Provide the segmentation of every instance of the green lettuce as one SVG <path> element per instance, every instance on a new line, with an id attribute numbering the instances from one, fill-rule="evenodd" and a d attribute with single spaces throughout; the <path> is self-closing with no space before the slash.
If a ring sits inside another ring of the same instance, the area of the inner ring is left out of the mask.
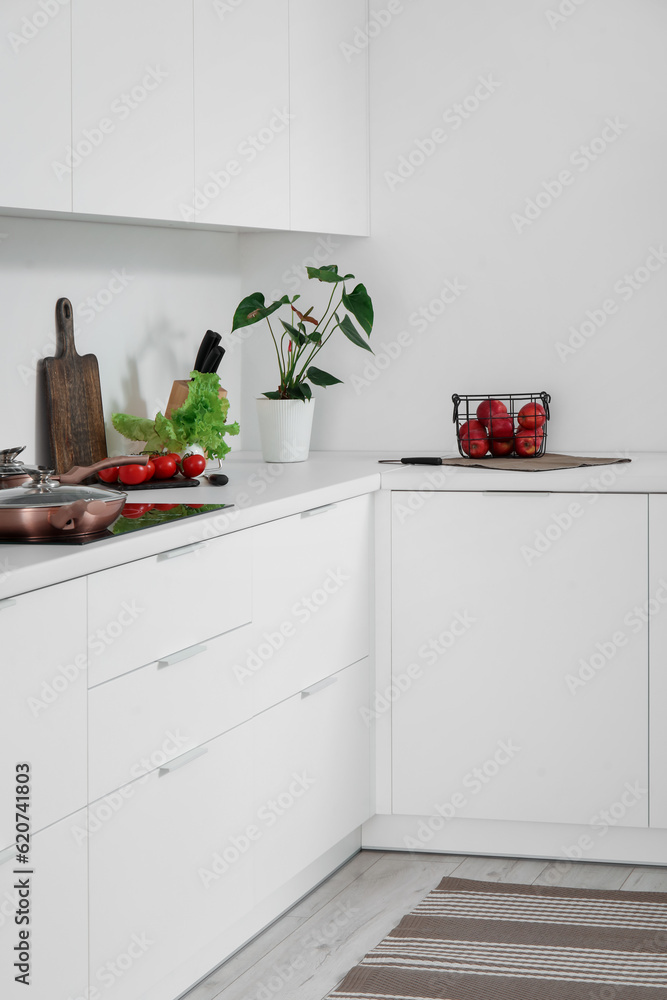
<path id="1" fill-rule="evenodd" d="M 207 452 L 209 458 L 222 459 L 231 449 L 224 439 L 224 435 L 238 435 L 239 423 L 227 424 L 226 420 L 230 404 L 226 398 L 220 399 L 218 393 L 220 385 L 219 376 L 214 373 L 201 373 L 192 371 L 186 401 L 168 419 L 159 411 L 153 420 L 122 413 L 112 413 L 112 424 L 119 433 L 130 440 L 144 442 L 144 451 L 148 453 L 166 451 L 183 452 L 191 445 L 198 444 Z"/>

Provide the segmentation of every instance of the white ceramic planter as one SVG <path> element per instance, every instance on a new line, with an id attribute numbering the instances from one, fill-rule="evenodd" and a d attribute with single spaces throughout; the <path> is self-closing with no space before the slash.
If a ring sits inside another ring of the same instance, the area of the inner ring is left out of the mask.
<path id="1" fill-rule="evenodd" d="M 308 459 L 315 399 L 304 402 L 300 400 L 276 400 L 260 397 L 256 401 L 263 458 L 265 462 L 300 462 Z"/>

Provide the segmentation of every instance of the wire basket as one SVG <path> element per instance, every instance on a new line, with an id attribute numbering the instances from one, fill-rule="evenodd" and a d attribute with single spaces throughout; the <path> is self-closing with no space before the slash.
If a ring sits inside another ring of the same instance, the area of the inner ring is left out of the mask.
<path id="1" fill-rule="evenodd" d="M 510 457 L 517 459 L 542 456 L 546 451 L 547 435 L 551 397 L 549 393 L 543 391 L 534 393 L 510 393 L 494 395 L 452 395 L 454 405 L 453 416 L 459 453 L 463 457 L 479 458 Z M 498 404 L 505 406 L 505 413 Z"/>

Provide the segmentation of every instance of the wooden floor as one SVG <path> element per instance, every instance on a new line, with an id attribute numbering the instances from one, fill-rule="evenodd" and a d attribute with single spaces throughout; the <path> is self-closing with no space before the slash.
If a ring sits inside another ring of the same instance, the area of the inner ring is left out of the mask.
<path id="1" fill-rule="evenodd" d="M 399 922 L 445 876 L 491 881 L 589 888 L 667 892 L 667 868 L 642 867 L 578 862 L 558 862 L 395 852 L 362 851 L 185 996 L 183 1000 L 310 1000 L 323 1000 L 353 966 Z"/>

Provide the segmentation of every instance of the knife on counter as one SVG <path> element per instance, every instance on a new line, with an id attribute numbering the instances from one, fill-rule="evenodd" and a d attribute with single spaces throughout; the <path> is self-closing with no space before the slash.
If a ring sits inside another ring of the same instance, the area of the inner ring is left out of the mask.
<path id="1" fill-rule="evenodd" d="M 379 464 L 429 465 L 442 465 L 443 461 L 442 457 L 404 457 L 406 458 L 387 460 L 379 460 Z"/>

